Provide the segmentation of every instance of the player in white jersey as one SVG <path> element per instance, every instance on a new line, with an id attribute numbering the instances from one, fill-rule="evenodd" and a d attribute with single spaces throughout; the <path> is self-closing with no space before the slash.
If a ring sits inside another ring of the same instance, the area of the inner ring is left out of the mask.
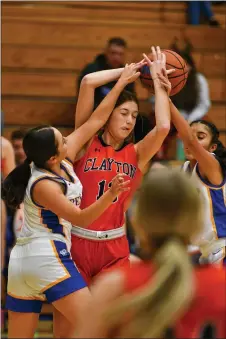
<path id="1" fill-rule="evenodd" d="M 81 309 L 89 297 L 89 292 L 83 279 L 72 260 L 70 254 L 70 235 L 72 225 L 78 224 L 84 228 L 101 215 L 104 211 L 121 192 L 128 190 L 129 181 L 124 181 L 123 174 L 119 174 L 113 179 L 111 188 L 97 201 L 81 211 L 79 207 L 82 194 L 82 185 L 74 173 L 72 164 L 76 155 L 87 141 L 102 127 L 107 120 L 121 91 L 128 83 L 132 79 L 139 76 L 136 64 L 126 67 L 116 85 L 102 102 L 88 121 L 65 139 L 58 130 L 50 126 L 43 126 L 32 129 L 26 135 L 23 141 L 23 145 L 27 158 L 24 163 L 12 171 L 3 183 L 3 196 L 10 207 L 17 208 L 24 202 L 24 222 L 19 236 L 10 256 L 8 280 L 7 305 L 9 312 L 9 325 L 8 338 L 22 337 L 27 338 L 33 338 L 42 304 L 45 299 L 50 303 L 70 322 L 74 324 Z M 67 155 L 70 160 L 65 159 Z"/>
<path id="2" fill-rule="evenodd" d="M 205 205 L 206 214 L 204 231 L 195 242 L 200 248 L 201 254 L 200 263 L 218 263 L 222 262 L 226 265 L 225 253 L 226 245 L 226 149 L 219 139 L 219 132 L 214 124 L 204 120 L 199 120 L 192 122 L 190 126 L 170 100 L 171 116 L 173 122 L 180 136 L 184 143 L 185 153 L 188 160 L 183 167 L 184 171 L 190 172 L 192 176 L 196 178 L 197 188 L 203 196 L 203 200 Z M 169 94 L 171 86 L 166 74 L 158 74 L 162 82 L 166 87 Z"/>

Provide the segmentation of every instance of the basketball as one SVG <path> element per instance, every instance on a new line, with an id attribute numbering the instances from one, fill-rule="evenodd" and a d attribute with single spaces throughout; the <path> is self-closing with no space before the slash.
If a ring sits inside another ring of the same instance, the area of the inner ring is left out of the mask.
<path id="1" fill-rule="evenodd" d="M 176 69 L 173 73 L 168 75 L 168 78 L 171 83 L 172 87 L 171 91 L 170 96 L 172 96 L 180 92 L 185 85 L 187 80 L 188 75 L 188 71 L 186 63 L 182 57 L 178 54 L 175 52 L 171 50 L 165 50 L 161 51 L 166 55 L 166 68 L 167 70 L 172 69 Z M 150 70 L 148 65 L 146 65 L 142 67 L 140 71 L 141 73 L 140 77 L 142 84 L 150 89 L 153 94 L 154 92 L 154 88 L 153 81 L 150 74 Z M 148 57 L 153 61 L 152 54 L 149 54 Z"/>

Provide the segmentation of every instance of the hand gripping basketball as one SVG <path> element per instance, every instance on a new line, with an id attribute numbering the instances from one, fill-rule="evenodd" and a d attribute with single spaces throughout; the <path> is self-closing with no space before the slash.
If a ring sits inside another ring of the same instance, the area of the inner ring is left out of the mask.
<path id="1" fill-rule="evenodd" d="M 169 97 L 172 89 L 172 86 L 167 76 L 166 71 L 167 70 L 162 70 L 162 72 L 157 74 L 158 77 L 162 86 L 164 87 L 167 92 L 167 93 Z"/>
<path id="2" fill-rule="evenodd" d="M 166 67 L 166 57 L 164 53 L 162 53 L 160 48 L 158 45 L 156 48 L 152 46 L 151 49 L 152 53 L 152 57 L 153 61 L 150 60 L 146 54 L 143 54 L 144 58 L 149 66 L 152 79 L 153 80 L 157 79 L 158 78 L 157 73 L 161 73 L 163 68 L 164 70 Z M 171 74 L 174 70 L 170 70 Z"/>
<path id="3" fill-rule="evenodd" d="M 146 87 L 148 87 L 151 93 L 154 93 L 154 89 L 153 78 L 155 78 L 157 72 L 162 73 L 162 70 L 160 70 L 160 66 L 166 70 L 166 74 L 171 84 L 171 88 L 170 97 L 176 94 L 183 88 L 186 83 L 188 74 L 188 70 L 185 62 L 182 57 L 175 52 L 170 50 L 165 50 L 161 51 L 159 47 L 156 48 L 152 47 L 152 53 L 148 55 L 144 55 L 146 62 L 147 60 L 147 65 L 142 67 L 140 71 L 141 73 L 140 77 L 142 84 Z M 164 57 L 161 55 L 164 54 Z M 153 71 L 155 72 L 153 75 Z"/>

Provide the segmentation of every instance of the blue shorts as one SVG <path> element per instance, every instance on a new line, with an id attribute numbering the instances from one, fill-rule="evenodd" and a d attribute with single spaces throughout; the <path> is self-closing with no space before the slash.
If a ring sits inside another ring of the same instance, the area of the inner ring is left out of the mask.
<path id="1" fill-rule="evenodd" d="M 39 238 L 23 245 L 15 245 L 10 256 L 8 276 L 8 282 L 6 306 L 7 309 L 15 312 L 40 313 L 43 301 L 51 303 L 87 286 L 85 282 L 73 261 L 65 243 L 61 241 L 42 239 Z"/>

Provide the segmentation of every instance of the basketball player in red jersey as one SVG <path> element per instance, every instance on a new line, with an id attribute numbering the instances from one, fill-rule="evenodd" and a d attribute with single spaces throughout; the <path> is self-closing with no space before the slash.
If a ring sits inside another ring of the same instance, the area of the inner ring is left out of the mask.
<path id="1" fill-rule="evenodd" d="M 201 338 L 208 326 L 212 324 L 214 331 L 213 337 L 209 335 L 208 338 L 226 338 L 226 289 L 226 273 L 225 268 L 217 266 L 202 266 L 192 267 L 187 250 L 187 243 L 200 232 L 203 224 L 203 206 L 194 182 L 186 176 L 183 172 L 165 169 L 159 169 L 147 177 L 139 193 L 133 221 L 133 225 L 142 247 L 145 252 L 145 257 L 150 259 L 133 265 L 129 268 L 119 268 L 100 277 L 91 288 L 92 298 L 81 316 L 80 325 L 76 334 L 76 338 L 167 338 L 167 334 L 172 338 Z M 90 314 L 87 320 L 86 314 Z"/>
<path id="2" fill-rule="evenodd" d="M 133 194 L 140 182 L 146 166 L 150 160 L 159 149 L 168 133 L 170 126 L 170 119 L 169 104 L 166 92 L 160 83 L 157 74 L 165 65 L 165 56 L 158 47 L 152 47 L 154 61 L 149 64 L 154 83 L 156 102 L 155 106 L 156 126 L 145 138 L 135 145 L 129 141 L 133 131 L 138 113 L 138 102 L 134 94 L 123 90 L 117 101 L 110 117 L 101 134 L 92 138 L 81 152 L 74 164 L 74 168 L 83 185 L 83 195 L 81 208 L 88 206 L 101 197 L 111 184 L 112 179 L 116 173 L 124 173 L 131 181 L 129 194 L 122 194 L 119 198 L 114 200 L 104 214 L 89 226 L 85 231 L 76 224 L 72 231 L 72 256 L 81 273 L 88 284 L 100 273 L 117 266 L 129 265 L 129 248 L 124 225 L 125 220 L 124 215 Z M 76 111 L 76 128 L 87 120 L 93 109 L 94 95 L 95 88 L 118 78 L 124 69 L 116 69 L 89 74 L 82 81 L 87 85 L 80 89 L 80 95 Z"/>

